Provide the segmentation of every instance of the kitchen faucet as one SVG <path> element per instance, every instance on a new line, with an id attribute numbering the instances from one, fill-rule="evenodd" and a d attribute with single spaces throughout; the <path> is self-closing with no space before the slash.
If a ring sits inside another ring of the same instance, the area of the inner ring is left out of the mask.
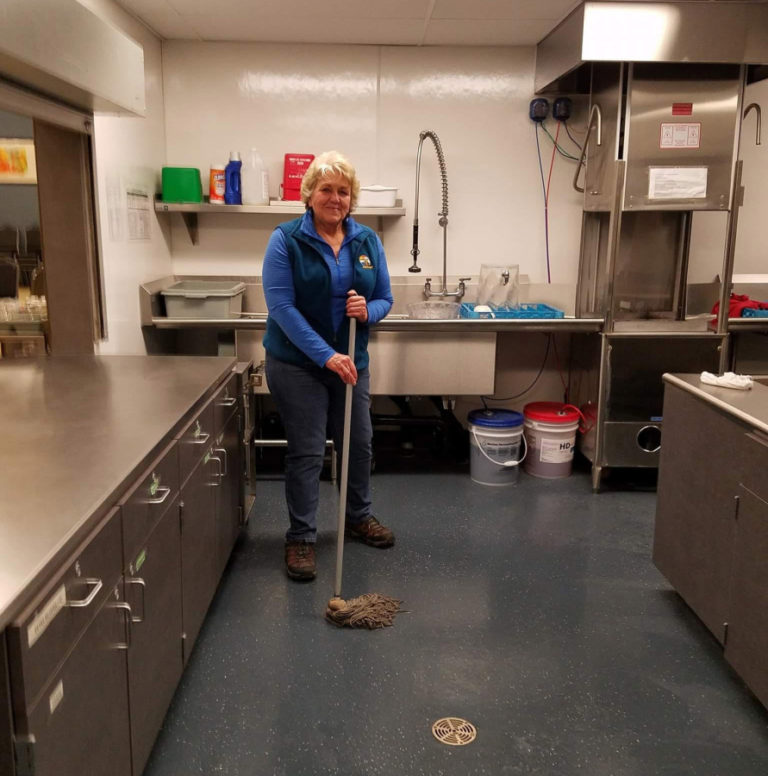
<path id="1" fill-rule="evenodd" d="M 445 160 L 439 138 L 433 130 L 423 130 L 420 134 L 417 154 L 415 198 L 413 230 L 413 246 L 410 252 L 413 257 L 413 263 L 408 272 L 418 273 L 422 270 L 417 263 L 417 258 L 420 252 L 418 246 L 418 218 L 420 170 L 422 147 L 425 139 L 430 137 L 435 147 L 439 163 L 442 186 L 442 211 L 438 213 L 439 219 L 438 223 L 443 229 L 443 274 L 442 287 L 440 291 L 431 291 L 431 278 L 426 279 L 423 293 L 426 299 L 436 296 L 443 298 L 448 297 L 456 297 L 457 301 L 461 299 L 465 292 L 465 284 L 471 278 L 461 278 L 457 289 L 451 292 L 447 291 L 447 235 L 448 213 L 448 186 Z"/>

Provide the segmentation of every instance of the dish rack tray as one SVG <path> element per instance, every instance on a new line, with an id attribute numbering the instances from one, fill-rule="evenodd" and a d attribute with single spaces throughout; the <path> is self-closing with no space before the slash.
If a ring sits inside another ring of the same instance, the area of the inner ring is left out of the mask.
<path id="1" fill-rule="evenodd" d="M 493 315 L 487 312 L 475 312 L 475 303 L 461 303 L 460 317 L 470 319 L 489 319 L 493 317 L 497 319 L 557 319 L 566 317 L 563 311 L 542 303 L 521 303 L 518 308 L 497 307 L 493 305 L 489 305 Z"/>

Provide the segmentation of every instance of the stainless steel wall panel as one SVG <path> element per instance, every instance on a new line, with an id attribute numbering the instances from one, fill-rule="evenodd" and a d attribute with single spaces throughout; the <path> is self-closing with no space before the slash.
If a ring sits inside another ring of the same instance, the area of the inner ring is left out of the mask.
<path id="1" fill-rule="evenodd" d="M 729 207 L 740 116 L 742 82 L 740 66 L 721 66 L 657 64 L 633 64 L 629 76 L 625 150 L 627 172 L 623 206 L 625 210 L 725 210 Z M 706 170 L 706 188 L 704 196 L 684 196 L 684 186 L 680 186 L 680 196 L 648 196 L 652 172 L 654 168 L 677 175 L 690 174 L 692 168 Z M 678 145 L 677 135 L 681 136 L 681 142 L 689 145 Z M 687 141 L 682 137 L 688 129 Z M 680 116 L 680 110 L 690 112 Z"/>

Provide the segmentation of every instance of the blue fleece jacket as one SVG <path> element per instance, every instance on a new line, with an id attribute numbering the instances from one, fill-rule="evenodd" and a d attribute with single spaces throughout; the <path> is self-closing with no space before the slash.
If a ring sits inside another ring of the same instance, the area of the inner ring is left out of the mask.
<path id="1" fill-rule="evenodd" d="M 310 210 L 300 218 L 282 225 L 273 232 L 266 251 L 262 275 L 269 316 L 264 343 L 268 352 L 277 358 L 300 365 L 311 363 L 322 367 L 335 352 L 347 353 L 348 321 L 345 314 L 347 292 L 352 288 L 367 299 L 368 324 L 359 324 L 355 360 L 358 370 L 367 365 L 368 327 L 383 318 L 391 308 L 393 300 L 383 245 L 374 231 L 347 217 L 345 224 L 345 236 L 337 259 L 330 247 L 316 232 Z"/>

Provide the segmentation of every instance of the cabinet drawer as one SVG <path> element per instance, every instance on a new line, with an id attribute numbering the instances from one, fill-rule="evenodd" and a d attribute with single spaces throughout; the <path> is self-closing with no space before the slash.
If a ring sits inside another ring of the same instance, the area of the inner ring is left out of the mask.
<path id="1" fill-rule="evenodd" d="M 44 688 L 38 702 L 17 722 L 32 745 L 32 756 L 35 776 L 63 776 L 67 774 L 80 774 L 90 776 L 130 776 L 130 750 L 126 656 L 128 625 L 125 611 L 114 607 L 121 602 L 119 591 L 109 590 L 110 595 L 64 662 Z"/>
<path id="2" fill-rule="evenodd" d="M 121 573 L 122 559 L 121 522 L 117 507 L 105 518 L 48 586 L 8 629 L 9 660 L 11 665 L 12 688 L 15 710 L 32 707 L 46 682 L 64 659 L 108 596 Z"/>
<path id="3" fill-rule="evenodd" d="M 123 545 L 124 565 L 133 557 L 159 520 L 173 502 L 179 491 L 179 477 L 178 446 L 174 440 L 160 455 L 144 473 L 139 481 L 119 502 L 122 508 Z"/>
<path id="4" fill-rule="evenodd" d="M 199 461 L 209 450 L 213 443 L 214 431 L 214 410 L 213 397 L 183 430 L 178 438 L 180 484 L 184 483 Z"/>
<path id="5" fill-rule="evenodd" d="M 214 433 L 218 434 L 234 411 L 237 409 L 239 397 L 238 392 L 238 375 L 234 372 L 225 382 L 214 396 Z"/>

